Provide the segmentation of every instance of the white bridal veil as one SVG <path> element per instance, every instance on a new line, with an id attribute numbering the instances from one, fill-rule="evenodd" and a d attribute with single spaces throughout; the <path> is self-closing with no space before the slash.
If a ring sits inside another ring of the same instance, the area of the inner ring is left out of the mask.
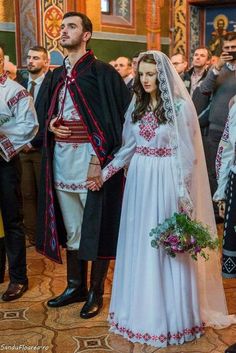
<path id="1" fill-rule="evenodd" d="M 213 210 L 206 166 L 198 120 L 195 108 L 183 82 L 168 58 L 164 53 L 157 51 L 147 51 L 139 55 L 139 60 L 146 54 L 152 54 L 156 62 L 159 85 L 168 123 L 173 124 L 173 132 L 171 136 L 172 147 L 176 149 L 177 167 L 177 171 L 179 178 L 179 194 L 187 208 L 193 208 L 192 217 L 209 226 L 213 237 L 217 237 L 216 227 Z M 220 259 L 219 252 L 215 251 L 210 251 L 210 260 L 206 261 L 199 258 L 196 264 L 197 269 L 201 312 L 202 319 L 207 326 L 213 326 L 218 328 L 222 328 L 236 322 L 236 317 L 233 315 L 228 315 L 223 285 L 222 283 Z M 127 112 L 127 117 L 132 112 L 135 102 L 135 97 L 134 97 Z"/>

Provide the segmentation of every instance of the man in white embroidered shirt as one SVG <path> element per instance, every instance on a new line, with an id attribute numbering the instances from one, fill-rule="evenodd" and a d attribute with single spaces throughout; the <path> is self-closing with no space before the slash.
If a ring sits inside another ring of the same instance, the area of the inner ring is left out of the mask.
<path id="1" fill-rule="evenodd" d="M 22 210 L 22 202 L 20 188 L 20 177 L 21 173 L 18 153 L 28 143 L 29 143 L 36 133 L 38 128 L 37 116 L 34 107 L 32 98 L 26 90 L 16 82 L 10 79 L 4 71 L 4 49 L 0 44 L 0 206 L 4 225 L 6 254 L 8 259 L 10 283 L 7 290 L 2 296 L 2 300 L 9 301 L 19 298 L 28 288 L 28 280 L 26 270 L 26 260 L 25 237 L 23 229 Z"/>

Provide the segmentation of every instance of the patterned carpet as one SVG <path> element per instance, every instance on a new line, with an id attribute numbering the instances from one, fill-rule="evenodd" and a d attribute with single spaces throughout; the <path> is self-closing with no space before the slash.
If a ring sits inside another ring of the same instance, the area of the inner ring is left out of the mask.
<path id="1" fill-rule="evenodd" d="M 78 313 L 83 304 L 73 304 L 64 308 L 54 309 L 47 308 L 46 303 L 48 299 L 61 292 L 65 285 L 65 266 L 55 264 L 36 253 L 30 246 L 27 250 L 28 264 L 28 271 L 30 282 L 30 289 L 19 300 L 9 303 L 0 301 L 0 351 L 7 352 L 72 353 L 84 352 L 93 353 L 104 353 L 108 352 L 119 353 L 152 353 L 156 352 L 167 353 L 182 353 L 186 352 L 197 353 L 223 353 L 228 346 L 236 342 L 236 325 L 229 328 L 221 330 L 207 329 L 205 335 L 199 340 L 178 347 L 174 346 L 159 350 L 155 348 L 129 343 L 121 337 L 113 334 L 109 334 L 106 320 L 109 302 L 114 264 L 110 266 L 108 278 L 106 282 L 105 301 L 103 312 L 95 318 L 88 320 L 81 320 Z M 227 280 L 224 284 L 230 313 L 236 313 L 236 280 Z M 6 288 L 8 277 L 4 283 L 0 285 L 0 296 Z"/>

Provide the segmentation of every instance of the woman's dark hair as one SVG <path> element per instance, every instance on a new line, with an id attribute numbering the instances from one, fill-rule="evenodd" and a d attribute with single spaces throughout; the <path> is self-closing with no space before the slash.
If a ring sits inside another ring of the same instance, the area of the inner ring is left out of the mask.
<path id="1" fill-rule="evenodd" d="M 134 91 L 136 95 L 136 103 L 135 108 L 132 114 L 132 120 L 134 123 L 141 119 L 146 112 L 148 111 L 151 97 L 150 98 L 150 94 L 145 92 L 141 83 L 140 80 L 139 72 L 137 70 L 137 74 L 135 78 L 134 85 Z M 159 86 L 159 82 L 157 79 L 157 90 L 156 95 L 158 103 L 153 113 L 160 123 L 166 123 L 167 120 L 165 116 L 165 112 L 162 99 L 160 93 Z M 141 59 L 138 64 L 138 68 L 141 62 L 143 62 L 157 65 L 152 54 L 145 54 Z"/>

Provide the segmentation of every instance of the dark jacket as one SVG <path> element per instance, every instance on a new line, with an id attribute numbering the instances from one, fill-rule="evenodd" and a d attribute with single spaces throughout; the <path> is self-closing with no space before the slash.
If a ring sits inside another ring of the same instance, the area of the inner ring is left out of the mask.
<path id="1" fill-rule="evenodd" d="M 212 130 L 216 130 L 223 133 L 226 121 L 229 111 L 229 102 L 232 97 L 236 94 L 236 71 L 230 69 L 226 63 L 220 71 L 218 75 L 216 75 L 213 69 L 209 71 L 205 79 L 201 83 L 200 87 L 201 93 L 208 96 L 212 96 L 211 106 L 209 114 L 209 120 L 210 126 L 208 127 Z"/>
<path id="2" fill-rule="evenodd" d="M 182 78 L 186 87 L 189 93 L 191 90 L 191 77 L 194 71 L 194 67 L 192 67 L 192 68 L 184 73 L 183 78 Z M 202 76 L 200 78 L 198 82 L 202 81 L 206 76 L 208 71 L 208 69 L 205 69 Z"/>
<path id="3" fill-rule="evenodd" d="M 39 128 L 38 132 L 33 140 L 32 139 L 31 144 L 34 148 L 38 148 L 41 149 L 43 144 L 44 133 L 45 129 L 45 123 L 47 118 L 49 106 L 50 106 L 49 91 L 52 74 L 53 73 L 49 70 L 46 74 L 44 79 L 40 87 L 35 103 L 35 107 L 39 124 Z M 25 86 L 27 89 L 28 83 L 29 82 L 25 82 Z"/>
<path id="4" fill-rule="evenodd" d="M 203 95 L 200 90 L 199 86 L 197 86 L 193 92 L 192 96 L 192 100 L 196 109 L 198 116 L 200 126 L 202 135 L 206 136 L 208 135 L 209 117 L 209 113 L 211 97 L 209 96 Z M 193 74 L 194 68 L 192 67 L 191 69 L 184 73 L 183 80 L 188 91 L 189 93 L 191 89 L 191 75 Z M 202 76 L 200 78 L 198 82 L 199 83 L 205 78 L 208 72 L 208 69 L 205 69 Z"/>
<path id="5" fill-rule="evenodd" d="M 76 64 L 73 69 L 68 84 L 68 89 L 73 99 L 75 107 L 86 127 L 90 140 L 102 166 L 106 165 L 112 159 L 115 152 L 120 148 L 122 141 L 122 128 L 124 120 L 124 115 L 130 100 L 130 95 L 120 75 L 109 65 L 95 59 L 92 51 L 88 51 Z M 123 183 L 123 171 L 115 175 L 97 192 L 88 192 L 84 213 L 80 246 L 80 258 L 86 260 L 93 260 L 99 257 L 111 258 L 115 256 L 122 199 Z M 53 175 L 52 164 L 54 141 L 53 135 L 46 129 L 42 165 L 43 171 L 41 176 L 42 184 L 39 197 L 38 225 L 36 249 L 54 261 L 61 262 L 60 244 L 65 245 L 66 239 L 66 234 L 61 214 L 59 209 L 53 184 Z M 48 119 L 46 125 L 48 126 L 52 117 L 57 114 L 57 106 L 58 94 L 66 79 L 66 72 L 63 66 L 54 70 L 51 85 L 52 96 Z"/>

